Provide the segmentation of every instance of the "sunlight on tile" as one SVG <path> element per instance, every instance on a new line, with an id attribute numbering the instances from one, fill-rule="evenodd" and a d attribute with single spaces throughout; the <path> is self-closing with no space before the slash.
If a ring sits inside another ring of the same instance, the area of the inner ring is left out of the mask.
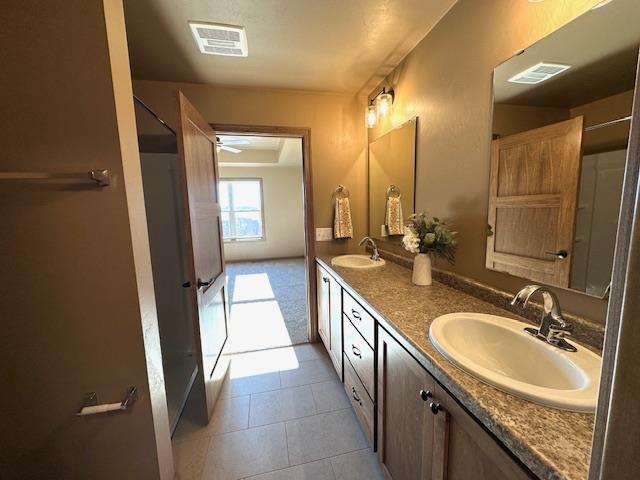
<path id="1" fill-rule="evenodd" d="M 277 301 L 260 301 L 245 303 L 232 304 L 230 311 L 229 351 L 249 351 L 263 349 L 267 346 L 291 345 L 291 340 L 284 318 Z"/>
<path id="2" fill-rule="evenodd" d="M 277 372 L 284 370 L 294 370 L 299 368 L 299 361 L 294 349 L 290 347 L 266 350 L 233 355 L 231 361 L 229 372 L 230 379 L 234 379 L 254 376 Z"/>
<path id="3" fill-rule="evenodd" d="M 256 274 L 243 274 L 235 276 L 235 284 L 233 294 L 232 303 L 259 300 L 266 300 L 274 298 L 274 293 L 270 283 L 268 275 L 265 273 L 258 273 Z"/>

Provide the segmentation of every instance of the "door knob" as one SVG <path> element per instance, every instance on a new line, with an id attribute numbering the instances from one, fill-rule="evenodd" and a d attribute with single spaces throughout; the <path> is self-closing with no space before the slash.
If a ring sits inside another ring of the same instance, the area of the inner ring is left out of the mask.
<path id="1" fill-rule="evenodd" d="M 565 250 L 560 250 L 556 252 L 548 252 L 550 251 L 544 252 L 548 255 L 551 255 L 556 257 L 559 259 L 564 259 L 568 257 L 568 252 Z"/>
<path id="2" fill-rule="evenodd" d="M 192 284 L 191 283 L 190 281 L 187 281 L 183 283 L 180 285 L 184 288 L 190 288 Z"/>
<path id="3" fill-rule="evenodd" d="M 427 401 L 432 395 L 430 391 L 428 390 L 420 390 L 419 395 L 420 393 L 420 396 L 423 401 Z"/>
<path id="4" fill-rule="evenodd" d="M 439 403 L 432 402 L 431 404 L 430 402 L 430 408 L 432 412 L 434 415 L 438 414 L 439 411 L 443 409 Z"/>
<path id="5" fill-rule="evenodd" d="M 206 281 L 204 281 L 199 278 L 197 280 L 197 286 L 198 288 L 202 288 L 210 286 L 213 282 L 213 278 L 210 279 Z"/>

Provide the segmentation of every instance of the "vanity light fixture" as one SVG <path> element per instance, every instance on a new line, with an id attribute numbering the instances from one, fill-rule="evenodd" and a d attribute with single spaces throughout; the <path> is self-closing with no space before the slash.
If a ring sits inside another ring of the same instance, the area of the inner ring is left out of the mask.
<path id="1" fill-rule="evenodd" d="M 367 108 L 366 113 L 366 123 L 368 128 L 372 128 L 377 125 L 378 117 L 378 111 L 377 106 L 374 102 L 374 100 L 371 100 Z"/>
<path id="2" fill-rule="evenodd" d="M 381 118 L 385 116 L 390 112 L 393 101 L 394 96 L 392 88 L 388 93 L 384 87 L 383 87 L 382 91 L 377 95 L 376 99 L 376 103 L 378 110 L 378 114 Z"/>
<path id="3" fill-rule="evenodd" d="M 368 127 L 372 128 L 377 125 L 378 118 L 381 118 L 390 113 L 394 98 L 394 90 L 390 88 L 388 91 L 384 86 L 380 92 L 379 92 L 371 99 L 366 112 L 366 122 Z"/>

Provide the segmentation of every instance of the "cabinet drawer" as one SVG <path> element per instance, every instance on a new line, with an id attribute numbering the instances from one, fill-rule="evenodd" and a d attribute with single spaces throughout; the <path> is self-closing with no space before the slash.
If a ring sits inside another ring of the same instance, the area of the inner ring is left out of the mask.
<path id="1" fill-rule="evenodd" d="M 374 430 L 374 406 L 373 402 L 366 391 L 346 355 L 343 359 L 344 369 L 344 387 L 364 432 L 370 445 L 373 446 Z"/>
<path id="2" fill-rule="evenodd" d="M 349 320 L 345 315 L 343 332 L 344 338 L 344 351 L 351 364 L 370 396 L 374 398 L 374 351 L 364 340 Z"/>
<path id="3" fill-rule="evenodd" d="M 359 332 L 370 346 L 374 346 L 374 341 L 375 319 L 345 290 L 343 297 L 343 311 L 348 317 Z"/>

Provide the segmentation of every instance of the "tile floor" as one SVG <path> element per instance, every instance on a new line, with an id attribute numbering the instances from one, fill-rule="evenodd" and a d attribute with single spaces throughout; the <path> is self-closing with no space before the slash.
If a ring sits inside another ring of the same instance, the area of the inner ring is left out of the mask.
<path id="1" fill-rule="evenodd" d="M 305 344 L 296 346 L 232 355 L 229 372 L 211 422 L 205 427 L 190 423 L 187 418 L 181 419 L 174 437 L 174 457 L 179 480 L 377 480 L 383 477 L 375 455 L 370 451 L 344 390 L 323 347 L 319 344 Z"/>
<path id="2" fill-rule="evenodd" d="M 304 257 L 291 259 L 230 263 L 226 265 L 230 308 L 228 352 L 243 352 L 285 346 L 307 342 L 307 308 L 305 266 Z"/>

